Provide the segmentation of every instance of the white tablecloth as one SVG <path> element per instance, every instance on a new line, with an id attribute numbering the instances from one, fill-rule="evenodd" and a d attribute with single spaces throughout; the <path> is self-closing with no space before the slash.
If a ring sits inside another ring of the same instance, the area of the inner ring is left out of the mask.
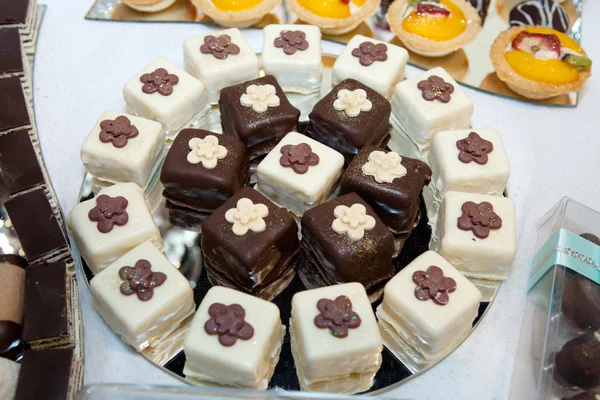
<path id="1" fill-rule="evenodd" d="M 568 195 L 596 209 L 600 209 L 598 150 L 600 146 L 600 72 L 589 80 L 577 108 L 550 108 L 503 99 L 468 89 L 475 104 L 473 127 L 494 127 L 502 134 L 512 166 L 509 191 L 517 206 L 518 230 L 518 253 L 510 278 L 502 287 L 493 306 L 479 327 L 458 350 L 432 370 L 390 393 L 392 397 L 427 399 L 439 398 L 439 394 L 448 399 L 508 399 L 530 259 L 533 255 L 537 220 L 563 196 Z M 35 109 L 44 158 L 64 212 L 68 213 L 75 203 L 84 170 L 79 157 L 80 146 L 99 115 L 106 110 L 125 110 L 121 92 L 124 83 L 142 67 L 158 56 L 164 56 L 179 65 L 183 65 L 182 47 L 184 39 L 208 30 L 205 26 L 194 24 L 158 24 L 86 21 L 84 16 L 92 0 L 46 0 L 48 6 L 41 30 L 35 64 Z M 85 383 L 107 383 L 182 384 L 135 353 L 116 336 L 93 309 L 89 292 L 85 284 L 81 284 L 81 298 L 85 323 Z M 583 44 L 592 59 L 600 64 L 600 0 L 585 0 Z M 258 52 L 261 46 L 261 31 L 250 31 L 245 34 Z M 338 53 L 343 46 L 326 43 L 325 52 Z M 414 76 L 418 70 L 409 66 L 407 76 Z"/>

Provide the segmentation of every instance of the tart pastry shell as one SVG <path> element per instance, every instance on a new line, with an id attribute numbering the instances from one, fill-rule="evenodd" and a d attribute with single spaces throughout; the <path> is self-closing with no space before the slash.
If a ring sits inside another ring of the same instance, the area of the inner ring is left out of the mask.
<path id="1" fill-rule="evenodd" d="M 264 0 L 259 4 L 249 9 L 236 12 L 230 11 L 222 11 L 216 8 L 210 0 L 191 0 L 195 7 L 201 12 L 209 17 L 218 24 L 225 27 L 236 28 L 246 28 L 256 24 L 267 14 L 276 7 L 281 4 L 281 0 Z"/>
<path id="2" fill-rule="evenodd" d="M 299 4 L 298 0 L 288 0 L 288 4 L 291 10 L 297 15 L 299 19 L 309 24 L 318 26 L 324 34 L 337 35 L 348 33 L 357 27 L 367 18 L 375 14 L 380 6 L 381 0 L 368 0 L 353 14 L 349 17 L 345 18 L 327 18 L 316 15 Z"/>
<path id="3" fill-rule="evenodd" d="M 164 10 L 174 4 L 176 0 L 123 0 L 124 4 L 133 9 L 140 12 L 152 13 L 157 12 Z"/>

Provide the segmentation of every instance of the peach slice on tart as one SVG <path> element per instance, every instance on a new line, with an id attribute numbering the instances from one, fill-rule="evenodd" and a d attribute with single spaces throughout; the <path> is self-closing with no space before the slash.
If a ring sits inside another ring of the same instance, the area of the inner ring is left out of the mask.
<path id="1" fill-rule="evenodd" d="M 288 0 L 288 4 L 291 10 L 297 15 L 299 19 L 309 24 L 318 26 L 324 34 L 337 35 L 346 33 L 354 29 L 367 18 L 375 14 L 380 5 L 381 0 Z"/>
<path id="2" fill-rule="evenodd" d="M 490 49 L 490 57 L 497 75 L 513 91 L 527 98 L 539 100 L 546 99 L 563 94 L 580 91 L 591 74 L 592 62 L 578 43 L 565 34 L 550 28 L 527 26 L 515 26 L 499 34 Z"/>
<path id="3" fill-rule="evenodd" d="M 469 1 L 459 0 L 397 0 L 390 6 L 387 16 L 391 31 L 397 35 L 407 48 L 417 54 L 429 57 L 440 57 L 445 56 L 461 48 L 475 39 L 481 30 L 481 19 L 477 11 Z"/>
<path id="4" fill-rule="evenodd" d="M 282 2 L 282 0 L 192 0 L 192 2 L 200 12 L 206 15 L 218 24 L 225 27 L 245 28 L 256 24 L 266 15 Z"/>

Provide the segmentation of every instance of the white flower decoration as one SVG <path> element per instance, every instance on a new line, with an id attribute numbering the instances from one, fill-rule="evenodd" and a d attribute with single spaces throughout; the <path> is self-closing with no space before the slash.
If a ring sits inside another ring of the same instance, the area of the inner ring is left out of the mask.
<path id="1" fill-rule="evenodd" d="M 269 84 L 264 85 L 251 85 L 246 88 L 246 93 L 241 96 L 240 100 L 242 105 L 246 107 L 251 107 L 256 112 L 261 113 L 267 111 L 268 107 L 276 107 L 280 105 L 280 99 L 276 94 L 276 90 L 274 86 Z"/>
<path id="2" fill-rule="evenodd" d="M 217 137 L 212 135 L 207 135 L 204 139 L 198 138 L 192 138 L 188 143 L 189 148 L 191 150 L 187 157 L 187 161 L 192 164 L 202 163 L 202 166 L 207 169 L 213 169 L 217 166 L 217 161 L 226 157 L 227 153 L 227 149 L 223 146 L 219 145 L 219 141 Z"/>
<path id="3" fill-rule="evenodd" d="M 263 232 L 266 228 L 266 224 L 263 218 L 268 217 L 268 209 L 266 205 L 262 204 L 254 204 L 249 198 L 242 198 L 237 201 L 236 208 L 229 209 L 225 214 L 225 218 L 228 222 L 233 224 L 232 230 L 235 235 L 239 236 L 243 236 L 250 230 L 257 233 Z"/>
<path id="4" fill-rule="evenodd" d="M 368 100 L 366 91 L 362 89 L 357 89 L 353 91 L 350 91 L 346 89 L 342 89 L 337 93 L 337 98 L 333 104 L 334 109 L 338 111 L 344 111 L 348 117 L 357 117 L 362 112 L 369 112 L 372 108 L 372 102 Z"/>
<path id="5" fill-rule="evenodd" d="M 332 228 L 336 233 L 341 234 L 347 233 L 350 239 L 354 241 L 358 241 L 364 237 L 365 230 L 372 230 L 376 224 L 374 217 L 367 215 L 365 206 L 359 203 L 356 203 L 349 207 L 343 205 L 337 206 L 334 210 L 334 214 L 336 218 L 332 224 Z"/>
<path id="6" fill-rule="evenodd" d="M 379 183 L 392 183 L 394 179 L 404 177 L 407 173 L 406 168 L 401 163 L 403 158 L 397 153 L 392 151 L 386 154 L 384 151 L 372 151 L 368 157 L 368 161 L 362 167 L 362 171 L 365 175 L 372 176 Z"/>

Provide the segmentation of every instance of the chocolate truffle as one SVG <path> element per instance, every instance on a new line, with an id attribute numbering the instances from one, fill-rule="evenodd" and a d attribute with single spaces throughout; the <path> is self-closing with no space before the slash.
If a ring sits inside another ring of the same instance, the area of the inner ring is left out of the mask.
<path id="1" fill-rule="evenodd" d="M 287 133 L 298 130 L 298 122 L 300 115 L 300 111 L 292 106 L 276 79 L 272 75 L 267 76 L 224 88 L 221 92 L 219 103 L 223 133 L 240 139 L 246 146 L 250 160 L 265 154 L 272 150 L 276 145 Z"/>
<path id="2" fill-rule="evenodd" d="M 555 366 L 556 378 L 560 383 L 570 387 L 578 387 L 585 390 L 589 390 L 597 388 L 600 384 L 600 347 L 599 334 L 593 334 L 589 333 L 580 336 L 567 342 L 556 355 L 555 360 Z"/>
<path id="3" fill-rule="evenodd" d="M 230 198 L 202 223 L 202 237 L 201 242 L 206 269 L 212 283 L 232 288 L 252 294 L 263 299 L 270 300 L 280 293 L 290 282 L 295 275 L 295 265 L 298 248 L 298 227 L 292 216 L 272 203 L 269 199 L 250 187 L 244 187 Z"/>
<path id="4" fill-rule="evenodd" d="M 509 18 L 509 22 L 511 26 L 540 26 L 554 29 L 564 33 L 568 32 L 570 25 L 570 20 L 565 10 L 559 2 L 554 0 L 527 0 L 518 4 L 510 11 Z"/>
<path id="5" fill-rule="evenodd" d="M 565 279 L 563 285 L 562 310 L 563 314 L 568 322 L 577 329 L 582 331 L 593 332 L 600 330 L 600 285 L 581 275 L 566 268 Z"/>
<path id="6" fill-rule="evenodd" d="M 14 194 L 30 188 L 44 184 L 44 177 L 34 148 L 27 130 L 22 129 L 0 136 L 0 168 L 3 179 L 10 193 Z"/>
<path id="7" fill-rule="evenodd" d="M 244 144 L 236 138 L 222 135 L 199 129 L 184 129 L 179 133 L 167 155 L 161 173 L 160 179 L 165 188 L 162 195 L 172 204 L 204 213 L 209 213 L 224 203 L 226 199 L 242 188 L 248 180 L 248 160 Z"/>
<path id="8" fill-rule="evenodd" d="M 385 284 L 395 273 L 391 262 L 394 251 L 393 235 L 380 219 L 370 205 L 354 192 L 331 200 L 305 212 L 301 220 L 302 232 L 301 253 L 303 258 L 299 273 L 302 280 L 308 289 L 348 282 L 359 282 L 365 287 L 371 301 L 377 300 L 381 295 Z"/>
<path id="9" fill-rule="evenodd" d="M 346 79 L 333 88 L 331 92 L 318 102 L 309 116 L 310 121 L 305 131 L 306 135 L 336 150 L 344 155 L 347 162 L 362 148 L 369 145 L 373 145 L 383 148 L 388 140 L 391 129 L 389 122 L 391 111 L 391 106 L 387 99 L 369 87 L 353 79 Z"/>
<path id="10" fill-rule="evenodd" d="M 353 160 L 342 177 L 341 186 L 341 194 L 355 192 L 368 202 L 384 223 L 396 234 L 407 234 L 411 232 L 414 226 L 419 210 L 420 201 L 419 197 L 423 188 L 431 179 L 432 172 L 427 164 L 419 160 L 401 156 L 394 152 L 386 152 L 374 146 L 369 146 L 362 149 Z"/>

